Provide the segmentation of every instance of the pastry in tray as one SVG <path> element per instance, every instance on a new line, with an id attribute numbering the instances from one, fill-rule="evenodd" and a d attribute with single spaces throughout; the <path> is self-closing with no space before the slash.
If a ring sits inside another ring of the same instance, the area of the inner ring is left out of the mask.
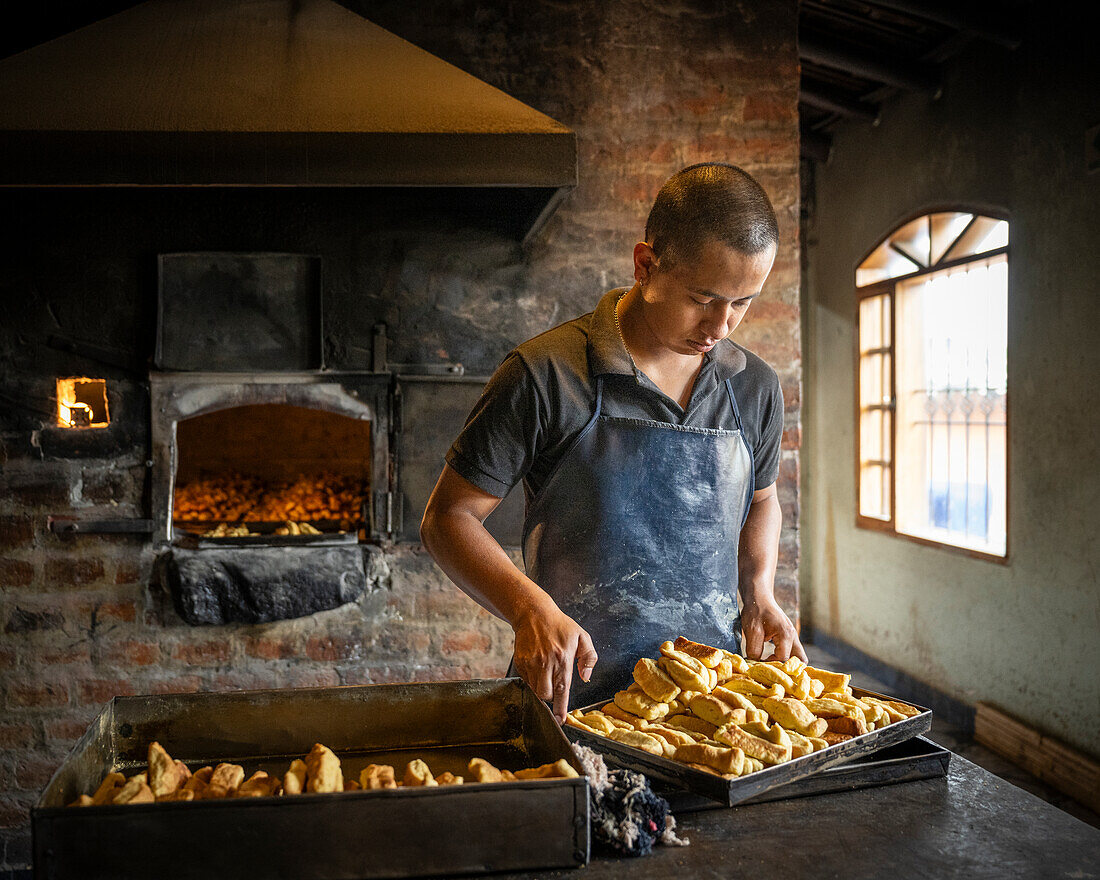
<path id="1" fill-rule="evenodd" d="M 689 766 L 729 778 L 744 775 L 806 755 L 918 714 L 921 710 L 898 701 L 854 696 L 849 675 L 811 667 L 795 656 L 785 661 L 756 661 L 681 637 L 660 644 L 659 657 L 639 659 L 633 670 L 633 683 L 598 709 L 585 712 L 576 708 L 565 717 L 568 725 Z"/>
<path id="2" fill-rule="evenodd" d="M 191 772 L 183 762 L 172 759 L 157 741 L 148 746 L 148 768 L 128 778 L 121 773 L 109 772 L 92 795 L 82 794 L 68 806 L 94 806 L 254 797 L 289 796 L 305 793 L 325 793 L 407 787 L 427 787 L 481 783 L 579 777 L 577 771 L 564 759 L 538 766 L 513 771 L 497 768 L 484 759 L 475 757 L 469 761 L 465 777 L 447 771 L 435 776 L 422 758 L 408 761 L 402 775 L 398 776 L 393 766 L 370 764 L 362 770 L 358 779 L 344 779 L 339 756 L 318 742 L 304 758 L 293 760 L 282 779 L 259 770 L 246 779 L 244 768 L 238 764 L 222 763 Z"/>

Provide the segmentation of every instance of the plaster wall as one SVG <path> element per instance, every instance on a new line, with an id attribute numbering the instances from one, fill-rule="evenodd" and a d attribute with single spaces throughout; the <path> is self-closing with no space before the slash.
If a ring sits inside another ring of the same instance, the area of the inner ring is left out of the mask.
<path id="1" fill-rule="evenodd" d="M 974 44 L 952 65 L 939 100 L 910 96 L 887 105 L 880 126 L 850 126 L 837 134 L 831 161 L 815 170 L 814 208 L 807 229 L 807 264 L 803 308 L 806 369 L 802 612 L 811 625 L 964 702 L 991 701 L 1024 721 L 1093 755 L 1100 755 L 1100 551 L 1095 540 L 1100 522 L 1097 415 L 1100 399 L 1100 300 L 1096 295 L 1100 266 L 1100 171 L 1087 169 L 1086 131 L 1100 122 L 1097 63 L 1082 33 L 1034 8 L 1021 28 L 1025 40 L 1016 51 Z M 855 527 L 855 266 L 884 235 L 913 214 L 955 204 L 1006 211 L 1010 219 L 1009 280 L 1009 557 L 999 564 Z"/>

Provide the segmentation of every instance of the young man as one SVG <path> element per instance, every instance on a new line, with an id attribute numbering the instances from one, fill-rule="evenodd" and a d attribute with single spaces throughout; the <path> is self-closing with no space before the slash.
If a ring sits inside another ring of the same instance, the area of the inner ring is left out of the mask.
<path id="1" fill-rule="evenodd" d="M 664 184 L 647 219 L 645 239 L 634 246 L 634 286 L 608 292 L 593 311 L 521 344 L 499 366 L 452 448 L 425 512 L 420 532 L 426 547 L 450 578 L 471 597 L 514 627 L 514 668 L 562 720 L 568 707 L 603 700 L 628 684 L 637 658 L 655 655 L 661 640 L 681 636 L 739 651 L 760 658 L 766 640 L 774 642 L 776 659 L 805 655 L 792 624 L 772 597 L 782 515 L 775 492 L 784 411 L 777 375 L 761 359 L 729 340 L 763 286 L 776 256 L 779 229 L 764 190 L 746 173 L 731 165 L 710 163 L 688 167 Z M 481 524 L 503 497 L 522 478 L 527 502 L 523 544 L 525 572 L 520 571 Z M 574 687 L 573 663 L 583 683 Z"/>

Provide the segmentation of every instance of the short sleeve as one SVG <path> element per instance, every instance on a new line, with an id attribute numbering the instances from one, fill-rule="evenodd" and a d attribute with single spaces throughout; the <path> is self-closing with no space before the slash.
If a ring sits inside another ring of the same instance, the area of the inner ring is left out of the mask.
<path id="1" fill-rule="evenodd" d="M 755 474 L 755 485 L 757 489 L 765 488 L 775 483 L 778 477 L 784 422 L 784 402 L 780 384 L 777 380 L 770 387 L 764 400 L 760 416 L 759 431 L 753 450 Z"/>
<path id="2" fill-rule="evenodd" d="M 482 490 L 502 498 L 528 473 L 539 445 L 542 407 L 536 382 L 521 357 L 513 352 L 501 364 L 490 379 L 446 456 L 446 463 L 461 476 Z"/>

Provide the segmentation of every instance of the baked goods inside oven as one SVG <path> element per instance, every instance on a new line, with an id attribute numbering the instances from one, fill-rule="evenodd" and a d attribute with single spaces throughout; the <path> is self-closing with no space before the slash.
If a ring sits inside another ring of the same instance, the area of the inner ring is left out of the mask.
<path id="1" fill-rule="evenodd" d="M 221 763 L 192 771 L 181 761 L 173 760 L 161 743 L 155 742 L 148 748 L 148 768 L 129 777 L 114 771 L 107 774 L 92 795 L 80 794 L 69 806 L 93 806 L 263 797 L 418 787 L 431 787 L 568 778 L 575 778 L 579 775 L 566 759 L 516 770 L 497 767 L 481 757 L 471 758 L 463 776 L 446 770 L 435 774 L 424 759 L 413 757 L 399 774 L 392 765 L 371 763 L 361 770 L 357 779 L 344 779 L 340 758 L 325 745 L 317 742 L 305 757 L 293 759 L 282 777 L 264 770 L 256 770 L 246 780 L 243 766 L 232 763 Z"/>
<path id="2" fill-rule="evenodd" d="M 565 724 L 643 751 L 728 777 L 741 776 L 815 752 L 915 715 L 921 711 L 900 701 L 854 696 L 848 674 L 815 668 L 794 657 L 784 661 L 757 661 L 681 637 L 663 642 L 656 658 L 639 658 L 633 669 L 634 682 L 597 710 L 571 710 Z"/>

